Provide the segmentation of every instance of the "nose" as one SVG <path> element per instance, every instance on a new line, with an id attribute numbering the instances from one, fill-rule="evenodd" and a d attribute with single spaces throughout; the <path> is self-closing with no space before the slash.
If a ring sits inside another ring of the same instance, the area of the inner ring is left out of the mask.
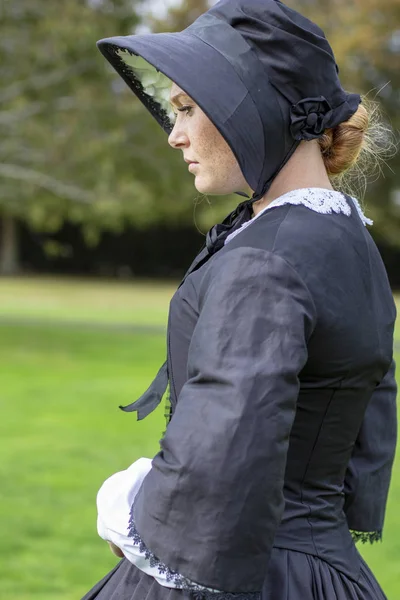
<path id="1" fill-rule="evenodd" d="M 168 143 L 172 148 L 181 149 L 185 148 L 189 146 L 189 140 L 187 134 L 180 128 L 176 122 L 168 138 Z"/>

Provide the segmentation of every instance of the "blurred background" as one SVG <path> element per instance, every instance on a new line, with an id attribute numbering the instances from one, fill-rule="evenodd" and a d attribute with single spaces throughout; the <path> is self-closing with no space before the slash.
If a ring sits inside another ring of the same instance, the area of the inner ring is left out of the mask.
<path id="1" fill-rule="evenodd" d="M 169 301 L 182 275 L 203 242 L 206 231 L 238 203 L 238 197 L 205 198 L 198 195 L 180 155 L 169 148 L 165 134 L 95 48 L 99 38 L 138 32 L 180 30 L 208 8 L 208 0 L 67 0 L 0 0 L 0 444 L 1 448 L 0 525 L 0 595 L 3 600 L 77 600 L 117 562 L 96 532 L 95 496 L 103 480 L 141 456 L 153 457 L 165 426 L 162 406 L 142 423 L 118 410 L 118 405 L 131 403 L 147 387 L 165 356 L 165 329 Z M 314 19 L 325 31 L 336 54 L 343 86 L 349 91 L 363 93 L 381 104 L 387 122 L 397 134 L 400 129 L 400 2 L 396 0 L 293 0 L 286 3 Z M 400 287 L 400 153 L 396 153 L 370 179 L 364 200 L 367 214 L 375 223 L 371 230 L 385 262 L 395 295 Z M 359 548 L 373 569 L 390 600 L 398 600 L 400 588 L 400 473 L 396 462 L 383 543 Z M 396 334 L 396 357 L 400 362 L 400 329 Z"/>

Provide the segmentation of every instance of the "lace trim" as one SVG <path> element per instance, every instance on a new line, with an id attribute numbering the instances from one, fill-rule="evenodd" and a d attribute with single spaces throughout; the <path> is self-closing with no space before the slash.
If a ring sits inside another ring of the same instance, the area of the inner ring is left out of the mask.
<path id="1" fill-rule="evenodd" d="M 238 229 L 226 237 L 225 244 L 235 237 L 241 231 L 247 227 L 265 212 L 270 209 L 288 204 L 297 205 L 303 205 L 313 211 L 323 214 L 343 214 L 347 216 L 351 216 L 351 208 L 346 198 L 341 192 L 319 188 L 302 188 L 286 193 L 273 201 L 252 219 L 246 222 Z M 364 226 L 373 224 L 373 221 L 365 216 L 357 199 L 350 197 Z"/>
<path id="2" fill-rule="evenodd" d="M 194 591 L 196 592 L 191 592 L 191 597 L 195 600 L 261 600 L 261 593 L 258 592 L 254 593 L 240 593 L 236 594 L 227 592 L 227 593 L 221 592 L 223 593 L 202 592 L 198 592 Z"/>
<path id="3" fill-rule="evenodd" d="M 364 544 L 368 542 L 372 544 L 375 542 L 382 541 L 382 531 L 362 532 L 361 531 L 349 530 L 355 543 L 360 541 Z"/>
<path id="4" fill-rule="evenodd" d="M 158 569 L 159 574 L 163 576 L 167 582 L 172 582 L 175 587 L 191 592 L 191 597 L 195 600 L 261 600 L 261 592 L 249 593 L 235 593 L 225 592 L 206 587 L 192 581 L 170 569 L 155 556 L 146 546 L 136 528 L 133 517 L 133 508 L 132 506 L 128 528 L 128 536 L 132 538 L 135 545 L 139 546 L 139 550 L 149 562 L 150 567 Z"/>
<path id="5" fill-rule="evenodd" d="M 365 226 L 368 225 L 372 226 L 374 221 L 366 217 L 357 199 L 353 197 L 351 197 L 352 200 L 362 221 Z"/>

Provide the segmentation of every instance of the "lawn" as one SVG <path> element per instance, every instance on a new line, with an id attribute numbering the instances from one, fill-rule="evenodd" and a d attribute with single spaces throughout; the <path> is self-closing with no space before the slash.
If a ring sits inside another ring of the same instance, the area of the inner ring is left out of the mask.
<path id="1" fill-rule="evenodd" d="M 141 324 L 165 326 L 169 301 L 176 288 L 172 283 L 162 284 L 146 281 L 133 285 L 127 282 L 122 282 L 68 278 L 62 279 L 49 277 L 35 278 L 26 277 L 18 279 L 0 278 L 0 319 L 11 321 L 38 321 L 44 319 L 50 322 L 60 320 L 72 324 L 78 322 L 116 324 Z"/>
<path id="2" fill-rule="evenodd" d="M 144 421 L 137 422 L 135 416 L 118 411 L 118 405 L 131 402 L 145 389 L 166 355 L 163 331 L 168 305 L 173 289 L 172 285 L 103 283 L 74 280 L 30 279 L 11 280 L 1 279 L 0 284 L 0 367 L 2 418 L 0 422 L 1 477 L 0 510 L 2 525 L 0 548 L 1 600 L 79 600 L 89 587 L 113 566 L 116 560 L 96 533 L 95 495 L 101 482 L 113 472 L 124 468 L 140 456 L 154 456 L 165 424 L 162 407 Z M 399 594 L 400 532 L 400 516 L 397 507 L 400 501 L 400 477 L 396 468 L 392 487 L 383 543 L 362 550 L 385 590 L 390 600 L 397 600 Z M 145 331 L 145 326 L 157 326 L 152 330 Z"/>

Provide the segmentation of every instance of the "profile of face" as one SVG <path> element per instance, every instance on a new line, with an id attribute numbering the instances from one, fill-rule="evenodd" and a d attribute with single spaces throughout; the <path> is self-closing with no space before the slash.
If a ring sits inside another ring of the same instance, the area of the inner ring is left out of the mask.
<path id="1" fill-rule="evenodd" d="M 170 93 L 170 102 L 176 117 L 173 129 L 169 136 L 168 141 L 171 147 L 182 151 L 185 162 L 189 163 L 189 171 L 195 175 L 195 187 L 201 193 L 213 195 L 228 194 L 239 191 L 250 193 L 250 189 L 244 177 L 237 161 L 230 147 L 214 125 L 197 104 L 177 85 L 173 82 Z"/>

